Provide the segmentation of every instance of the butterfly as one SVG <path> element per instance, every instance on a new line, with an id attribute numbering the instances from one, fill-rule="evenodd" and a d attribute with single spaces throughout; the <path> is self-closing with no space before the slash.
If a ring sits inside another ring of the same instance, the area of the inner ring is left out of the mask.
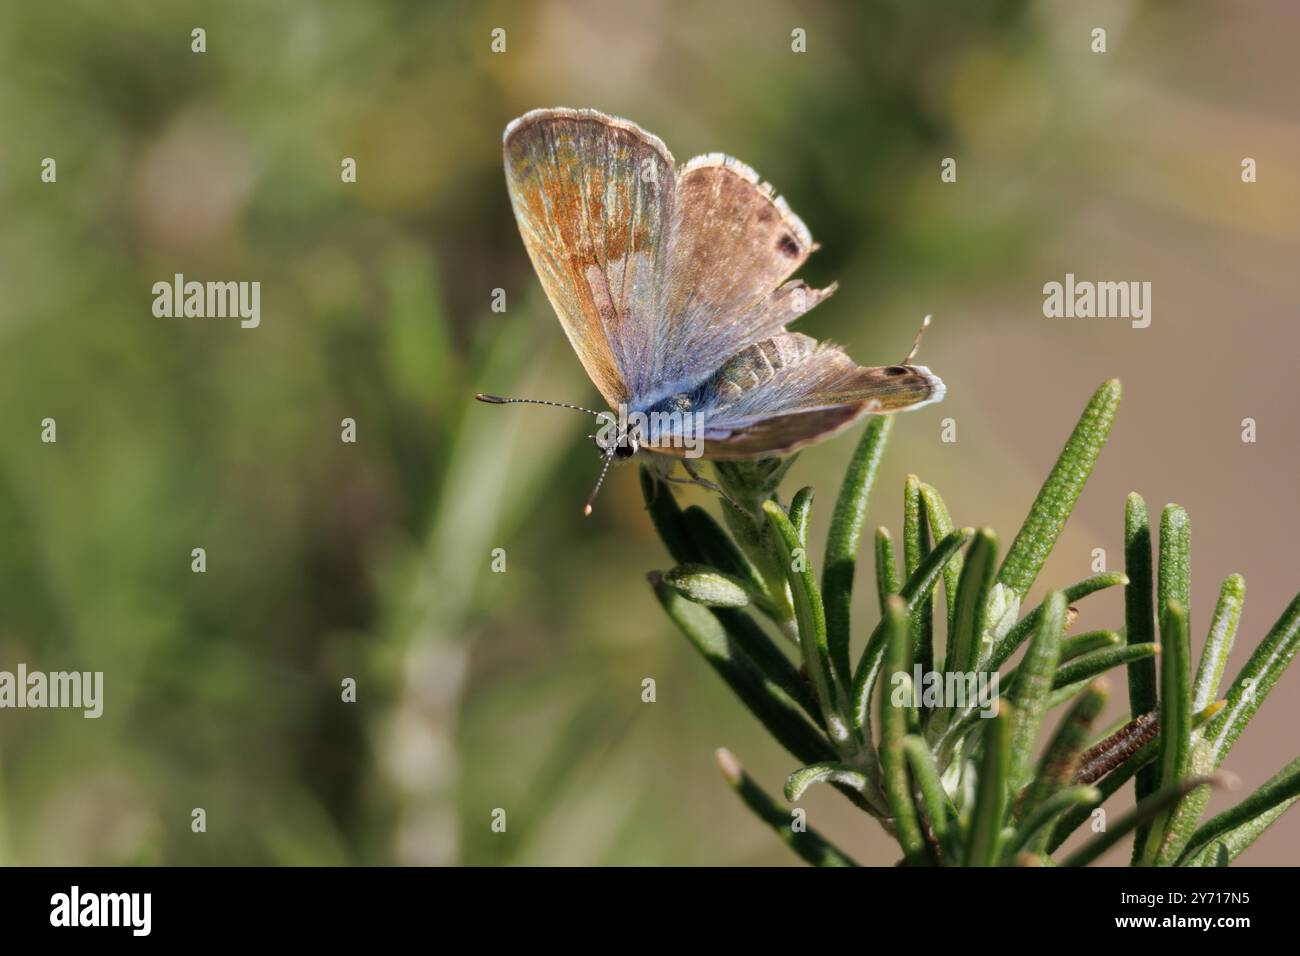
<path id="1" fill-rule="evenodd" d="M 706 154 L 677 167 L 663 141 L 629 121 L 588 109 L 534 109 L 509 123 L 502 138 L 508 193 L 526 250 L 570 343 L 593 384 L 614 414 L 565 403 L 477 394 L 479 400 L 496 404 L 523 402 L 570 408 L 596 416 L 601 426 L 594 438 L 605 462 L 584 511 L 588 514 L 612 461 L 630 458 L 641 450 L 681 461 L 695 480 L 707 484 L 691 466 L 691 459 L 729 460 L 780 457 L 841 430 L 866 414 L 911 410 L 943 399 L 946 387 L 926 367 L 910 364 L 921 337 L 901 365 L 860 367 L 837 346 L 788 329 L 789 324 L 835 292 L 836 284 L 818 290 L 791 278 L 817 247 L 804 223 L 749 166 L 723 154 Z"/>

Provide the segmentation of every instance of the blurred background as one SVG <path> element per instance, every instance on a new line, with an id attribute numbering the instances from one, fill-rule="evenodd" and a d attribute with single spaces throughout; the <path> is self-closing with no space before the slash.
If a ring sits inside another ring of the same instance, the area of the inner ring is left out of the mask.
<path id="1" fill-rule="evenodd" d="M 532 274 L 505 195 L 499 137 L 509 119 L 537 106 L 589 106 L 629 118 L 659 135 L 679 159 L 722 150 L 752 164 L 784 194 L 823 246 L 802 274 L 841 290 L 801 323 L 871 365 L 899 360 L 925 312 L 936 316 L 920 358 L 948 382 L 948 400 L 898 423 L 868 520 L 900 531 L 903 476 L 914 471 L 944 492 L 958 525 L 990 524 L 1009 540 L 1092 389 L 1117 375 L 1126 393 L 1111 443 L 1036 591 L 1089 575 L 1096 547 L 1121 569 L 1124 494 L 1190 509 L 1194 544 L 1193 644 L 1198 650 L 1223 576 L 1244 573 L 1249 591 L 1230 678 L 1295 592 L 1297 430 L 1287 391 L 1295 369 L 1300 190 L 1299 9 L 1292 3 L 971 2 L 501 2 L 82 2 L 0 6 L 0 669 L 103 670 L 104 717 L 63 710 L 0 712 L 0 862 L 34 864 L 795 864 L 722 782 L 711 755 L 724 744 L 773 792 L 793 766 L 660 613 L 643 575 L 669 563 L 643 512 L 634 467 L 614 472 L 590 520 L 579 513 L 599 463 L 576 415 L 472 403 L 476 389 L 583 403 L 597 401 Z M 195 280 L 260 280 L 262 327 L 243 331 L 234 320 L 155 319 L 151 284 L 180 272 Z M 1042 286 L 1070 272 L 1082 279 L 1152 282 L 1153 324 L 1044 318 Z M 1300 673 L 1288 673 L 1226 762 L 1251 790 L 1293 758 Z M 893 864 L 898 850 L 873 824 L 828 788 L 805 798 L 811 821 L 862 862 Z M 785 487 L 818 486 L 818 549 L 852 436 L 804 452 Z M 1289 814 L 1241 862 L 1296 863 L 1300 813 Z M 1086 602 L 1080 629 L 1122 624 L 1118 594 Z M 859 644 L 874 617 L 860 581 Z M 642 678 L 657 679 L 657 703 L 640 702 Z M 357 183 L 339 182 L 343 157 L 356 159 Z M 207 573 L 190 572 L 192 548 L 206 548 Z M 957 182 L 940 183 L 943 158 L 957 158 Z M 342 418 L 357 420 L 357 443 L 340 442 Z M 1258 443 L 1240 441 L 1244 417 L 1257 420 Z M 57 183 L 40 181 L 43 158 L 57 159 Z M 1246 156 L 1258 161 L 1258 183 L 1240 181 Z M 57 444 L 40 442 L 45 417 L 57 420 Z M 1107 53 L 1091 52 L 1093 28 L 1107 29 Z M 357 680 L 357 703 L 339 701 L 345 677 Z M 190 832 L 194 807 L 206 809 L 207 833 Z M 207 53 L 190 52 L 193 28 L 206 30 Z M 493 809 L 507 810 L 507 833 L 490 830 Z M 806 53 L 791 52 L 793 29 L 806 30 Z M 506 573 L 490 572 L 495 548 L 505 549 Z"/>

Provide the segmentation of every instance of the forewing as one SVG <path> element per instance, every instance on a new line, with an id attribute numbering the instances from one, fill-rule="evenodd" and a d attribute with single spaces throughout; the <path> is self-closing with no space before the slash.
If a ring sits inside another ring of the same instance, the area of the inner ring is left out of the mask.
<path id="1" fill-rule="evenodd" d="M 654 324 L 659 313 L 675 186 L 673 158 L 660 140 L 631 123 L 590 110 L 547 109 L 530 112 L 512 122 L 504 133 L 504 156 L 508 189 L 520 231 L 532 263 L 573 347 L 593 383 L 612 407 L 625 402 L 643 392 L 653 378 Z"/>

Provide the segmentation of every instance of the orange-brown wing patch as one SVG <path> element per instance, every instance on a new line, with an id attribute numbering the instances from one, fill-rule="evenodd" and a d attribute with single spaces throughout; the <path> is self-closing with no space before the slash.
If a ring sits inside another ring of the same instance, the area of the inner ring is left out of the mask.
<path id="1" fill-rule="evenodd" d="M 572 345 L 592 381 L 610 406 L 629 401 L 653 375 L 651 364 L 675 185 L 672 156 L 659 140 L 633 124 L 590 110 L 553 109 L 530 112 L 511 123 L 504 134 L 504 154 L 508 189 L 522 237 L 534 267 Z"/>

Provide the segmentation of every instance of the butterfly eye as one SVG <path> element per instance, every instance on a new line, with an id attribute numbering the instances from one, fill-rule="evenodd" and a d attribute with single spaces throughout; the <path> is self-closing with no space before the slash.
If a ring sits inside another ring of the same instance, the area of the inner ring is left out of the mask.
<path id="1" fill-rule="evenodd" d="M 639 444 L 635 436 L 628 434 L 621 443 L 616 446 L 614 450 L 615 457 L 624 460 L 628 459 L 635 455 L 639 449 Z"/>
<path id="2" fill-rule="evenodd" d="M 909 369 L 903 366 L 891 366 L 884 369 L 884 374 L 893 377 L 905 375 L 909 373 Z"/>

